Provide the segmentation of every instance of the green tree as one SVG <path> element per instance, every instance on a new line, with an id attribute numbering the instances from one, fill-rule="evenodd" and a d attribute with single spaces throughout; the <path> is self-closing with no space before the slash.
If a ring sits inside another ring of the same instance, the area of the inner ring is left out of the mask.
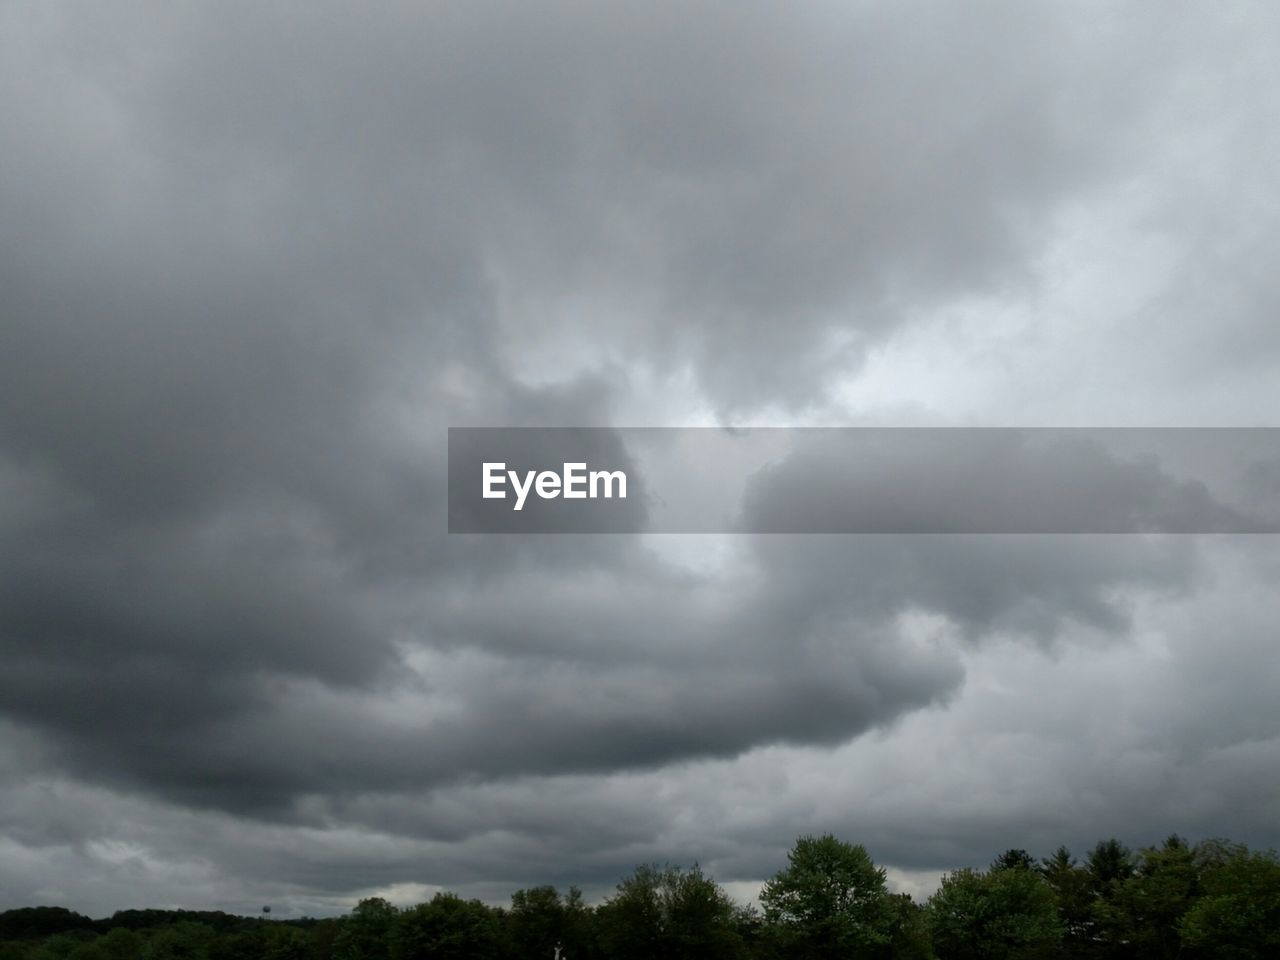
<path id="1" fill-rule="evenodd" d="M 78 931 L 74 933 L 61 933 L 45 938 L 33 952 L 33 960 L 67 960 L 74 951 L 83 946 L 92 935 L 85 932 Z"/>
<path id="2" fill-rule="evenodd" d="M 596 917 L 602 946 L 606 956 L 620 960 L 643 960 L 658 956 L 682 960 L 700 960 L 704 958 L 732 960 L 744 953 L 737 909 L 722 889 L 696 865 L 691 870 L 642 864 L 618 885 L 616 893 L 597 910 Z"/>
<path id="3" fill-rule="evenodd" d="M 266 947 L 266 931 L 259 929 L 247 929 L 224 933 L 216 938 L 210 946 L 207 960 L 261 960 Z M 117 960 L 134 960 L 135 954 L 128 954 L 117 958 Z M 117 927 L 112 933 L 123 932 L 133 933 Z"/>
<path id="4" fill-rule="evenodd" d="M 68 960 L 111 960 L 111 956 L 100 943 L 100 937 L 93 940 L 84 942 L 73 949 L 67 954 Z"/>
<path id="5" fill-rule="evenodd" d="M 1111 900 L 1098 903 L 1097 910 L 1102 920 L 1100 936 L 1113 946 L 1112 951 L 1143 960 L 1173 960 L 1181 954 L 1180 921 L 1200 893 L 1199 872 L 1192 849 L 1179 837 L 1175 835 L 1168 838 L 1160 848 L 1145 848 L 1137 856 L 1134 874 L 1116 885 Z"/>
<path id="6" fill-rule="evenodd" d="M 666 925 L 663 940 L 664 956 L 679 960 L 731 960 L 743 954 L 743 947 L 736 923 L 737 912 L 734 904 L 714 880 L 706 876 L 696 864 L 691 870 L 668 870 L 664 878 L 662 899 Z"/>
<path id="7" fill-rule="evenodd" d="M 746 956 L 763 960 L 772 957 L 770 931 L 761 911 L 755 905 L 736 905 L 733 911 L 732 926 Z"/>
<path id="8" fill-rule="evenodd" d="M 1017 848 L 1010 848 L 998 856 L 991 865 L 991 869 L 1021 869 L 1034 870 L 1037 866 L 1036 861 L 1025 849 Z"/>
<path id="9" fill-rule="evenodd" d="M 207 960 L 210 946 L 215 938 L 214 930 L 206 924 L 181 921 L 156 930 L 145 944 L 141 954 L 142 960 Z"/>
<path id="10" fill-rule="evenodd" d="M 791 956 L 824 960 L 880 950 L 891 943 L 895 914 L 886 889 L 884 869 L 877 868 L 865 849 L 826 835 L 800 837 L 788 855 L 788 866 L 767 882 L 760 896 L 766 920 L 776 928 L 783 950 Z"/>
<path id="11" fill-rule="evenodd" d="M 142 946 L 142 938 L 134 931 L 124 928 L 113 928 L 100 938 L 98 942 L 112 960 L 135 960 L 141 952 Z"/>
<path id="12" fill-rule="evenodd" d="M 1090 916 L 1087 926 L 1086 941 L 1091 947 L 1090 956 L 1128 960 L 1132 951 L 1128 938 L 1123 910 L 1117 898 L 1125 883 L 1134 875 L 1136 864 L 1133 852 L 1114 837 L 1099 842 L 1086 856 L 1084 866 L 1088 877 L 1091 897 Z"/>
<path id="13" fill-rule="evenodd" d="M 554 958 L 557 946 L 561 946 L 564 956 L 580 960 L 589 952 L 590 930 L 590 911 L 583 901 L 581 891 L 573 886 L 563 897 L 553 885 L 518 890 L 512 897 L 511 907 L 506 916 L 507 940 L 512 956 L 520 958 Z"/>
<path id="14" fill-rule="evenodd" d="M 499 955 L 499 934 L 496 919 L 492 911 L 478 900 L 464 900 L 452 893 L 438 893 L 428 902 L 402 912 L 397 916 L 391 937 L 391 960 L 491 960 Z"/>
<path id="15" fill-rule="evenodd" d="M 311 960 L 314 954 L 310 937 L 301 929 L 276 924 L 268 931 L 262 956 L 263 960 Z"/>
<path id="16" fill-rule="evenodd" d="M 1204 895 L 1185 914 L 1179 926 L 1182 940 L 1194 956 L 1224 960 L 1258 960 L 1280 956 L 1280 861 L 1275 852 L 1252 853 L 1242 846 L 1231 850 L 1215 849 L 1202 876 Z"/>
<path id="17" fill-rule="evenodd" d="M 596 914 L 600 940 L 606 956 L 620 960 L 640 960 L 658 955 L 664 924 L 661 899 L 662 871 L 655 865 L 640 865 L 618 884 L 614 895 L 598 908 Z"/>
<path id="18" fill-rule="evenodd" d="M 925 909 L 915 903 L 909 895 L 904 893 L 889 897 L 893 917 L 889 950 L 884 954 L 892 960 L 932 960 L 933 954 Z"/>
<path id="19" fill-rule="evenodd" d="M 93 922 L 90 918 L 62 907 L 50 906 L 14 908 L 0 913 L 0 940 L 24 940 L 50 936 L 61 933 L 92 930 Z"/>
<path id="20" fill-rule="evenodd" d="M 506 916 L 507 937 L 514 956 L 531 958 L 554 957 L 556 946 L 562 943 L 564 935 L 564 907 L 560 895 L 554 886 L 540 886 L 532 888 L 519 890 L 512 896 L 511 907 Z"/>
<path id="21" fill-rule="evenodd" d="M 400 911 L 383 898 L 373 897 L 361 900 L 343 922 L 342 929 L 335 940 L 335 957 L 339 960 L 388 960 L 392 930 Z"/>
<path id="22" fill-rule="evenodd" d="M 1017 868 L 983 872 L 966 869 L 944 876 L 940 887 L 928 903 L 929 928 L 933 945 L 939 956 L 951 960 L 1024 960 L 1053 955 L 1062 937 L 1062 927 L 1058 917 L 1053 891 L 1036 871 Z"/>
<path id="23" fill-rule="evenodd" d="M 1104 899 L 1110 899 L 1119 885 L 1133 875 L 1135 866 L 1131 851 L 1115 838 L 1111 838 L 1099 842 L 1086 857 L 1085 868 L 1090 878 L 1095 895 Z"/>
<path id="24" fill-rule="evenodd" d="M 1040 871 L 1055 897 L 1059 917 L 1063 927 L 1063 943 L 1067 956 L 1084 956 L 1092 951 L 1094 926 L 1092 880 L 1087 870 L 1080 866 L 1065 846 L 1061 846 L 1041 862 Z"/>

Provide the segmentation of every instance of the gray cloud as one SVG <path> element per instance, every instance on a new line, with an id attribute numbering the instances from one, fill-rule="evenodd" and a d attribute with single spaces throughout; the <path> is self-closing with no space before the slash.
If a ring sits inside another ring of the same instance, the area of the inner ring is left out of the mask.
<path id="1" fill-rule="evenodd" d="M 7 11 L 0 37 L 0 124 L 8 133 L 0 202 L 0 689 L 0 907 L 50 900 L 97 911 L 144 903 L 334 911 L 374 888 L 411 898 L 433 883 L 500 898 L 518 883 L 580 880 L 601 891 L 631 862 L 699 859 L 731 880 L 757 880 L 801 829 L 845 829 L 895 865 L 928 868 L 1025 839 L 1177 823 L 1219 832 L 1235 802 L 1248 838 L 1270 839 L 1258 808 L 1276 725 L 1262 692 L 1267 550 L 1166 538 L 801 538 L 449 537 L 445 532 L 445 429 L 451 425 L 620 425 L 641 410 L 694 419 L 876 415 L 839 406 L 866 363 L 894 349 L 945 352 L 961 342 L 947 312 L 996 301 L 1041 318 L 1060 307 L 1055 258 L 1065 221 L 1099 231 L 1127 211 L 1117 192 L 1157 197 L 1145 221 L 1189 263 L 1131 311 L 1121 269 L 1089 287 L 1115 326 L 1078 335 L 1053 316 L 1015 337 L 1045 365 L 1128 397 L 1238 412 L 1272 408 L 1275 381 L 1259 374 L 1237 395 L 1219 372 L 1245 353 L 1254 371 L 1274 366 L 1266 276 L 1199 256 L 1224 234 L 1255 263 L 1263 247 L 1205 215 L 1225 193 L 1239 211 L 1275 195 L 1270 176 L 1236 159 L 1275 131 L 1274 117 L 1242 88 L 1266 89 L 1268 31 L 1246 4 L 1237 19 L 1034 10 L 1019 5 L 778 8 L 590 5 L 280 9 L 235 4 L 113 10 L 68 3 Z M 1039 365 L 988 377 L 1068 421 L 1084 402 L 1036 391 Z M 985 809 L 974 780 L 1038 755 L 1018 789 Z M 1227 158 L 1188 181 L 1177 157 L 1196 154 L 1197 133 Z M 1213 304 L 1242 276 L 1225 343 L 1211 341 Z M 1097 713 L 1124 727 L 1117 738 L 1059 728 Z M 963 768 L 949 732 L 992 745 Z M 1082 692 L 1076 703 L 1040 704 L 1039 687 Z M 1228 656 L 1208 661 L 1196 638 L 1221 634 Z M 989 711 L 981 692 L 1007 682 L 1023 685 Z M 1030 739 L 1006 750 L 1000 737 L 1022 725 Z M 1136 756 L 1146 778 L 1117 777 Z"/>

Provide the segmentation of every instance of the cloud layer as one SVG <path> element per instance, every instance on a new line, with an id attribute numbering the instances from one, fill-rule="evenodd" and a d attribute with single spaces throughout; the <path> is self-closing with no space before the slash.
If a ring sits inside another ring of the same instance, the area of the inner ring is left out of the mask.
<path id="1" fill-rule="evenodd" d="M 0 194 L 0 736 L 0 907 L 54 900 L 92 913 L 138 904 L 336 912 L 373 889 L 410 899 L 440 885 L 501 899 L 522 883 L 578 881 L 599 892 L 638 860 L 695 860 L 749 890 L 804 830 L 843 832 L 905 875 L 988 860 L 998 848 L 1185 831 L 1280 843 L 1266 811 L 1280 790 L 1269 652 L 1276 557 L 1269 538 L 458 537 L 445 534 L 446 428 L 451 425 L 1268 423 L 1277 398 L 1274 252 L 1275 23 L 1261 4 L 1161 13 L 908 3 L 880 6 L 522 4 L 275 11 L 248 4 L 14 7 L 1 16 L 0 127 L 8 132 Z"/>

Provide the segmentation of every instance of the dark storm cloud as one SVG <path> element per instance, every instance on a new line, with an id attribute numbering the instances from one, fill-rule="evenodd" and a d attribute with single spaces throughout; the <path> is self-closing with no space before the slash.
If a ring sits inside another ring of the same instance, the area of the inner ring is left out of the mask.
<path id="1" fill-rule="evenodd" d="M 352 370 L 369 351 L 410 334 L 427 350 L 457 351 L 476 341 L 518 349 L 549 331 L 571 352 L 575 338 L 660 366 L 691 358 L 699 380 L 726 409 L 820 395 L 825 370 L 847 365 L 908 314 L 939 297 L 1022 281 L 1024 257 L 1058 201 L 1087 184 L 1123 140 L 1130 96 L 1107 87 L 1109 66 L 1081 71 L 1080 60 L 1104 56 L 1117 27 L 1028 12 L 1012 3 L 974 14 L 913 7 L 716 10 L 671 6 L 663 13 L 620 6 L 483 6 L 448 12 L 410 5 L 370 19 L 333 6 L 302 17 L 252 6 L 111 14 L 81 8 L 56 27 L 31 25 L 36 41 L 14 67 L 28 87 L 56 83 L 69 100 L 52 118 L 34 103 L 17 105 L 15 124 L 40 133 L 14 159 L 23 199 L 57 191 L 67 194 L 52 212 L 37 204 L 24 246 L 47 271 L 49 258 L 98 261 L 80 285 L 95 300 L 143 262 L 155 310 L 214 326 L 189 346 L 235 352 L 236 330 L 268 341 L 257 371 L 268 384 L 272 346 L 293 336 Z M 556 307 L 569 293 L 606 306 L 578 324 Z M 504 289 L 517 292 L 508 316 L 492 316 Z M 262 312 L 292 318 L 286 328 L 254 322 Z M 302 356 L 295 371 L 316 374 L 324 360 Z M 173 348 L 172 329 L 156 345 Z"/>
<path id="2" fill-rule="evenodd" d="M 483 886 L 584 872 L 599 878 L 689 838 L 677 811 L 714 823 L 716 785 L 696 782 L 699 766 L 775 749 L 837 745 L 960 696 L 967 651 L 998 635 L 1052 649 L 1077 630 L 1107 649 L 1124 645 L 1136 597 L 1190 593 L 1199 568 L 1188 543 L 746 540 L 711 571 L 671 558 L 681 545 L 608 537 L 473 538 L 445 536 L 445 429 L 451 425 L 613 425 L 624 403 L 644 408 L 644 383 L 689 383 L 687 403 L 730 413 L 802 409 L 939 302 L 1029 287 L 1056 215 L 1132 159 L 1161 79 L 1198 61 L 1196 24 L 1168 28 L 1156 44 L 1141 23 L 995 4 L 968 8 L 582 5 L 275 9 L 234 4 L 117 9 L 55 4 L 7 11 L 0 37 L 0 126 L 6 133 L 0 217 L 0 705 L 4 726 L 1 881 L 15 896 L 123 906 L 76 878 L 208 906 L 280 882 L 313 910 L 361 888 L 424 878 Z M 748 867 L 725 837 L 769 848 L 801 817 L 786 798 L 750 825 L 706 833 L 705 852 Z M 770 798 L 786 772 L 732 780 L 742 796 Z M 1135 36 L 1144 42 L 1141 70 L 1128 62 Z"/>
<path id="3" fill-rule="evenodd" d="M 441 427 L 455 420 L 577 420 L 609 399 L 519 387 L 503 369 L 503 339 L 521 337 L 525 315 L 504 316 L 494 282 L 539 296 L 587 277 L 607 294 L 663 277 L 657 327 L 677 339 L 692 320 L 695 356 L 725 337 L 753 343 L 698 369 L 727 402 L 758 377 L 762 357 L 777 363 L 776 383 L 805 383 L 820 312 L 866 286 L 876 298 L 888 264 L 923 263 L 922 290 L 988 276 L 1014 236 L 983 191 L 1069 179 L 1054 126 L 1020 97 L 990 99 L 1001 65 L 975 66 L 934 27 L 922 42 L 957 51 L 968 78 L 934 120 L 965 104 L 1029 141 L 1027 155 L 992 157 L 962 135 L 945 157 L 909 149 L 922 130 L 893 121 L 888 103 L 945 82 L 887 54 L 910 25 L 893 17 L 784 18 L 763 8 L 739 20 L 668 20 L 578 9 L 570 19 L 509 9 L 434 15 L 412 8 L 354 25 L 342 10 L 296 19 L 274 12 L 211 8 L 105 16 L 90 9 L 32 18 L 12 39 L 8 70 L 28 96 L 7 101 L 7 121 L 30 134 L 16 142 L 3 202 L 23 223 L 5 242 L 6 335 L 0 377 L 5 456 L 17 485 L 60 493 L 37 518 L 18 517 L 5 554 L 5 641 L 14 658 L 5 701 L 14 716 L 89 742 L 91 755 L 162 781 L 168 764 L 197 771 L 176 779 L 204 788 L 199 755 L 178 746 L 192 737 L 221 757 L 225 725 L 276 710 L 265 677 L 280 674 L 375 690 L 395 668 L 394 637 L 420 636 L 424 607 L 447 606 L 432 577 L 480 578 L 487 563 L 522 568 L 501 549 L 440 539 Z M 659 722 L 652 699 L 620 697 L 610 738 L 563 747 L 567 763 L 651 761 L 682 752 L 685 739 L 712 751 L 770 737 L 836 736 L 938 693 L 936 679 L 873 708 L 855 698 L 832 724 L 782 720 L 787 703 L 826 693 L 809 679 L 760 714 L 760 727 L 733 732 L 764 676 L 749 676 L 727 691 L 729 710 Z M 902 214 L 918 183 L 973 164 L 972 190 L 927 196 L 918 224 Z M 600 564 L 599 552 L 544 545 L 526 552 L 567 579 Z M 811 332 L 781 354 L 769 333 L 782 306 Z M 649 562 L 611 584 L 618 603 L 654 573 Z M 247 741 L 215 767 L 235 794 Z M 957 261 L 938 225 L 962 221 L 968 238 Z M 547 612 L 526 608 L 508 629 L 538 633 Z M 698 620 L 673 610 L 633 640 Z M 1006 29 L 1035 37 L 1045 27 L 1013 17 Z M 1026 68 L 1032 63 L 1013 43 L 991 45 Z M 598 633 L 615 619 L 603 600 Z"/>

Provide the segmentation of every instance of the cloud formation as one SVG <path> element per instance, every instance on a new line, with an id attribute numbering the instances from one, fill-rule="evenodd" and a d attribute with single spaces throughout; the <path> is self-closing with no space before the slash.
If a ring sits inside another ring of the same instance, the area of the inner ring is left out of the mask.
<path id="1" fill-rule="evenodd" d="M 93 912 L 140 904 L 336 912 L 373 889 L 409 898 L 440 885 L 501 899 L 522 883 L 579 881 L 599 892 L 638 860 L 700 861 L 726 881 L 758 882 L 799 831 L 843 831 L 895 868 L 924 871 L 989 859 L 997 848 L 1119 832 L 1139 841 L 1179 828 L 1280 843 L 1262 809 L 1278 788 L 1266 639 L 1275 611 L 1270 540 L 1166 538 L 459 537 L 446 535 L 447 426 L 926 422 L 1260 423 L 1275 405 L 1274 175 L 1262 158 L 1276 133 L 1274 23 L 1260 4 L 1151 16 L 1099 6 L 1034 11 L 1019 3 L 774 6 L 394 5 L 372 12 L 318 5 L 301 14 L 238 3 L 113 9 L 70 3 L 7 10 L 0 38 L 0 127 L 8 131 L 0 203 L 0 445 L 0 907 L 50 900 Z"/>

